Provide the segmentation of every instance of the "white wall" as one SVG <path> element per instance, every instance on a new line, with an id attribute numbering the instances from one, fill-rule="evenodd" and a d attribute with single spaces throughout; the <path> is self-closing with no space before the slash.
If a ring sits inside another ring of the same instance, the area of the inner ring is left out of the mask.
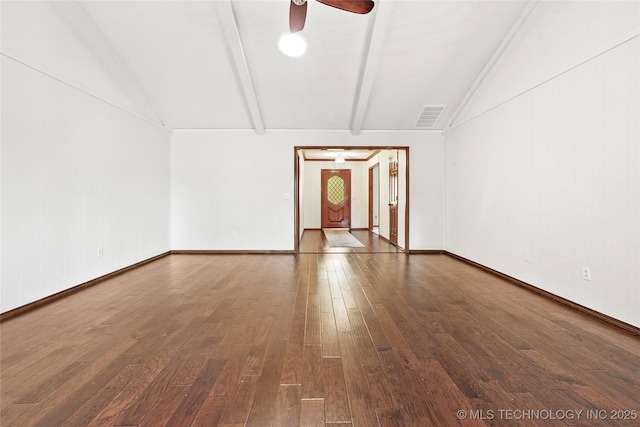
<path id="1" fill-rule="evenodd" d="M 0 6 L 2 12 L 0 30 L 3 54 L 38 70 L 65 83 L 151 121 L 159 123 L 158 117 L 141 97 L 135 83 L 127 76 L 109 48 L 105 46 L 106 42 L 99 37 L 94 26 L 78 2 L 64 1 L 1 1 Z"/>
<path id="2" fill-rule="evenodd" d="M 262 136 L 250 131 L 174 131 L 171 142 L 171 184 L 172 204 L 171 217 L 172 249 L 229 250 L 294 250 L 294 199 L 284 200 L 284 193 L 294 194 L 294 146 L 409 146 L 411 151 L 411 198 L 410 239 L 411 249 L 442 249 L 444 245 L 444 139 L 439 133 L 419 132 L 364 132 L 356 138 L 346 131 L 269 131 Z M 305 220 L 310 213 L 305 210 Z"/>
<path id="3" fill-rule="evenodd" d="M 368 228 L 368 170 L 366 166 L 366 162 L 358 161 L 345 162 L 344 164 L 339 164 L 329 161 L 307 161 L 305 164 L 305 196 L 304 200 L 305 212 L 305 229 L 317 229 L 321 228 L 321 169 L 346 169 L 351 170 L 351 228 Z"/>
<path id="4" fill-rule="evenodd" d="M 176 131 L 172 138 L 171 161 L 172 227 L 172 250 L 293 250 L 294 236 L 294 151 L 292 146 L 267 137 L 260 137 L 253 132 L 231 131 L 227 132 L 205 131 Z M 290 198 L 286 200 L 284 194 L 289 194 Z"/>
<path id="5" fill-rule="evenodd" d="M 1 152 L 1 245 L 1 312 L 13 309 L 169 250 L 169 133 L 30 67 L 2 55 L 1 62 L 2 109 Z M 103 248 L 103 257 L 97 258 L 98 247 Z"/>
<path id="6" fill-rule="evenodd" d="M 492 71 L 485 79 L 456 122 L 461 123 L 498 105 L 594 57 L 640 33 L 640 1 L 617 1 L 613 0 L 595 1 L 569 0 L 571 1 L 539 1 L 513 41 L 499 58 Z"/>
<path id="7" fill-rule="evenodd" d="M 566 71 L 564 65 L 558 68 L 556 77 L 538 83 L 530 91 L 509 93 L 508 101 L 495 108 L 491 108 L 446 134 L 447 226 L 447 250 L 600 312 L 640 327 L 640 137 L 639 126 L 640 70 L 638 65 L 639 41 L 636 37 Z M 536 57 L 518 65 L 530 76 L 537 73 L 528 70 L 538 67 Z M 508 79 L 502 69 L 497 71 L 504 81 L 504 87 L 519 87 Z M 591 281 L 582 280 L 582 266 L 591 267 Z M 553 40 L 539 40 L 540 44 L 556 42 L 562 45 L 557 31 L 552 31 Z M 513 71 L 513 81 L 521 81 L 512 63 L 504 67 Z M 490 105 L 492 99 L 478 99 L 473 105 Z M 580 20 L 584 13 L 568 16 L 569 21 Z M 550 72 L 549 64 L 543 64 L 544 74 Z M 542 7 L 554 7 L 541 2 Z"/>

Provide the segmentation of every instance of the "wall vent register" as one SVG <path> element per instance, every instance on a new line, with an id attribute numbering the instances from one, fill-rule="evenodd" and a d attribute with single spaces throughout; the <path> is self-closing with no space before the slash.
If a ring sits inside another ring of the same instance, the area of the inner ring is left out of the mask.
<path id="1" fill-rule="evenodd" d="M 426 105 L 423 109 L 414 126 L 414 128 L 425 129 L 431 129 L 435 128 L 435 127 L 442 115 L 442 114 L 446 107 L 446 105 Z"/>

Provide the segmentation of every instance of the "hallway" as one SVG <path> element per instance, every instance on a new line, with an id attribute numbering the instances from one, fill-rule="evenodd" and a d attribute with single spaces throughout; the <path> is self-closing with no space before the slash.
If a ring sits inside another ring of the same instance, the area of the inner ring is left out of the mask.
<path id="1" fill-rule="evenodd" d="M 326 239 L 323 234 L 322 230 L 307 230 L 304 231 L 299 247 L 299 253 L 397 253 L 401 252 L 393 245 L 377 234 L 366 230 L 351 230 L 351 234 L 365 246 L 361 248 L 330 247 Z"/>

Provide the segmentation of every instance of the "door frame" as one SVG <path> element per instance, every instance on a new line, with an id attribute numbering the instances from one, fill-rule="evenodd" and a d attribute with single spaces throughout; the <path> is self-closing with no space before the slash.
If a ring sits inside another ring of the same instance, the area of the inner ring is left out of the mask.
<path id="1" fill-rule="evenodd" d="M 371 232 L 373 229 L 373 171 L 375 165 L 368 168 L 368 230 Z"/>
<path id="2" fill-rule="evenodd" d="M 322 145 L 318 146 L 293 146 L 294 181 L 294 253 L 299 253 L 300 240 L 302 236 L 300 228 L 300 205 L 301 201 L 299 196 L 300 192 L 300 162 L 305 160 L 299 158 L 299 151 L 305 149 L 326 149 L 330 148 L 335 149 L 344 149 L 355 148 L 375 150 L 401 150 L 405 152 L 405 157 L 406 161 L 404 173 L 406 185 L 404 195 L 405 199 L 404 226 L 404 233 L 405 237 L 404 244 L 405 248 L 400 248 L 406 253 L 410 253 L 409 229 L 410 221 L 409 223 L 410 199 L 409 195 L 410 185 L 409 175 L 410 155 L 410 151 L 408 146 L 365 146 L 343 145 L 329 146 Z"/>
<path id="3" fill-rule="evenodd" d="M 368 168 L 368 230 L 372 232 L 375 225 L 374 222 L 374 214 L 373 216 L 375 210 L 373 193 L 374 195 L 374 170 L 377 169 L 378 171 L 378 180 L 379 178 L 379 162 L 374 164 Z M 378 218 L 378 223 L 379 221 L 380 200 L 380 196 L 378 193 L 378 204 L 377 208 Z M 377 186 L 378 192 L 380 192 L 379 181 Z"/>

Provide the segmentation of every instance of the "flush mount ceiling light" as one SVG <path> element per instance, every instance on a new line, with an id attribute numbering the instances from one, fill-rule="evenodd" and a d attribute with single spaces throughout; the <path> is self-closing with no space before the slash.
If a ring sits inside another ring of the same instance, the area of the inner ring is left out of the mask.
<path id="1" fill-rule="evenodd" d="M 287 33 L 280 36 L 278 43 L 278 47 L 283 54 L 290 57 L 300 57 L 305 53 L 307 48 L 307 44 L 305 40 L 301 35 L 292 33 Z"/>

